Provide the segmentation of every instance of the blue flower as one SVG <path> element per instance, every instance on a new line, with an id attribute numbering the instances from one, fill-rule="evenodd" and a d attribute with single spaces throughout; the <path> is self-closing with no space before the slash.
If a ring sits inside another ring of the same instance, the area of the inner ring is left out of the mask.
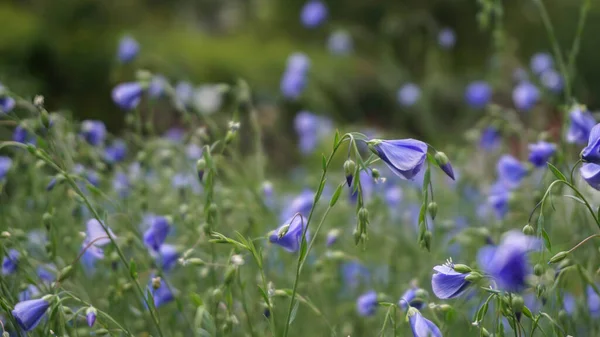
<path id="1" fill-rule="evenodd" d="M 36 137 L 35 134 L 30 133 L 27 129 L 19 125 L 17 126 L 16 126 L 13 132 L 13 140 L 20 143 L 29 144 L 35 145 L 36 141 Z"/>
<path id="2" fill-rule="evenodd" d="M 176 264 L 179 257 L 179 253 L 174 245 L 166 244 L 162 244 L 159 249 L 158 255 L 157 253 L 156 258 L 159 263 L 164 271 L 168 271 L 172 269 Z"/>
<path id="3" fill-rule="evenodd" d="M 438 36 L 438 43 L 441 47 L 445 49 L 449 49 L 453 47 L 455 45 L 456 41 L 456 35 L 453 29 L 446 27 L 439 31 Z"/>
<path id="4" fill-rule="evenodd" d="M 280 89 L 284 97 L 291 99 L 297 99 L 301 95 L 305 88 L 307 82 L 306 78 L 306 74 L 297 71 L 287 70 L 282 77 L 280 85 Z"/>
<path id="5" fill-rule="evenodd" d="M 503 238 L 500 244 L 496 246 L 490 245 L 485 246 L 480 249 L 477 255 L 477 261 L 481 268 L 495 280 L 499 289 L 511 292 L 518 292 L 525 288 L 527 276 L 531 274 L 531 269 L 527 257 L 528 252 L 539 247 L 540 241 L 536 238 L 525 235 L 519 231 L 514 230 L 506 233 Z"/>
<path id="6" fill-rule="evenodd" d="M 505 154 L 499 160 L 497 164 L 497 172 L 499 181 L 505 184 L 510 188 L 515 188 L 519 186 L 528 173 L 527 167 L 522 163 L 511 155 Z"/>
<path id="7" fill-rule="evenodd" d="M 540 141 L 537 143 L 528 145 L 529 151 L 530 151 L 529 156 L 529 161 L 536 167 L 544 167 L 549 159 L 553 156 L 556 151 L 556 144 Z"/>
<path id="8" fill-rule="evenodd" d="M 10 157 L 4 156 L 0 156 L 0 180 L 1 180 L 6 176 L 12 165 L 12 160 Z"/>
<path id="9" fill-rule="evenodd" d="M 356 304 L 357 311 L 360 316 L 370 316 L 375 314 L 378 305 L 377 294 L 376 292 L 372 290 L 358 297 Z"/>
<path id="10" fill-rule="evenodd" d="M 95 323 L 97 316 L 95 310 L 88 310 L 86 314 L 86 320 L 89 327 L 93 327 L 93 326 Z"/>
<path id="11" fill-rule="evenodd" d="M 397 95 L 397 99 L 400 105 L 403 106 L 408 107 L 412 106 L 417 103 L 421 95 L 421 90 L 416 84 L 412 83 L 406 83 L 398 90 Z"/>
<path id="12" fill-rule="evenodd" d="M 584 163 L 580 168 L 580 173 L 583 179 L 593 188 L 600 191 L 600 165 L 591 163 Z"/>
<path id="13" fill-rule="evenodd" d="M 143 239 L 144 244 L 155 251 L 158 251 L 160 247 L 164 242 L 170 230 L 170 226 L 168 221 L 165 217 L 159 216 L 152 216 L 148 218 L 149 222 L 149 228 L 144 232 Z"/>
<path id="14" fill-rule="evenodd" d="M 571 122 L 566 136 L 567 142 L 581 145 L 587 143 L 592 129 L 596 124 L 596 122 L 594 118 L 588 111 L 584 111 L 581 107 L 576 107 L 571 110 L 569 117 Z"/>
<path id="15" fill-rule="evenodd" d="M 442 337 L 442 334 L 438 327 L 428 319 L 424 318 L 418 310 L 414 309 L 409 311 L 409 323 L 414 337 Z"/>
<path id="16" fill-rule="evenodd" d="M 465 279 L 468 273 L 461 273 L 457 272 L 452 268 L 446 265 L 438 265 L 432 269 L 437 272 L 432 277 L 432 289 L 434 293 L 438 298 L 443 299 L 455 298 L 462 294 L 467 289 L 471 283 Z"/>
<path id="17" fill-rule="evenodd" d="M 135 109 L 139 104 L 141 100 L 143 89 L 141 85 L 137 82 L 128 82 L 117 85 L 112 91 L 112 98 L 115 104 L 120 108 L 127 111 Z"/>
<path id="18" fill-rule="evenodd" d="M 508 187 L 502 182 L 498 181 L 491 187 L 488 197 L 487 202 L 492 208 L 495 214 L 498 219 L 503 219 L 508 212 L 509 201 L 510 195 L 510 191 Z"/>
<path id="19" fill-rule="evenodd" d="M 337 55 L 346 55 L 351 53 L 353 49 L 353 43 L 351 35 L 347 31 L 339 30 L 332 33 L 329 37 L 327 41 L 327 45 L 328 49 L 332 54 Z"/>
<path id="20" fill-rule="evenodd" d="M 563 307 L 567 314 L 572 315 L 575 313 L 576 307 L 576 302 L 575 298 L 572 294 L 566 293 L 564 293 L 563 298 Z"/>
<path id="21" fill-rule="evenodd" d="M 303 231 L 306 225 L 306 219 L 299 215 L 291 218 L 278 228 L 274 231 L 273 231 L 269 237 L 269 242 L 279 245 L 289 252 L 294 252 L 298 251 L 301 242 L 302 236 Z M 306 240 L 309 241 L 309 234 L 307 231 L 306 236 Z"/>
<path id="22" fill-rule="evenodd" d="M 86 224 L 86 240 L 89 242 L 93 242 L 93 245 L 99 247 L 109 244 L 111 241 L 107 235 L 101 224 L 98 220 L 94 219 L 89 219 Z M 112 237 L 115 238 L 115 235 L 110 228 L 107 228 Z"/>
<path id="23" fill-rule="evenodd" d="M 326 246 L 329 247 L 330 247 L 337 242 L 338 236 L 339 238 L 340 233 L 339 229 L 333 229 L 329 231 L 326 237 Z"/>
<path id="24" fill-rule="evenodd" d="M 402 190 L 399 186 L 393 185 L 386 189 L 384 198 L 386 202 L 390 209 L 395 209 L 400 205 L 403 198 L 403 192 Z"/>
<path id="25" fill-rule="evenodd" d="M 296 116 L 294 120 L 294 127 L 300 139 L 299 145 L 300 149 L 303 154 L 308 154 L 314 151 L 321 139 L 325 136 L 329 134 L 332 128 L 331 121 L 325 117 L 319 116 L 307 111 L 300 111 Z"/>
<path id="26" fill-rule="evenodd" d="M 543 86 L 549 90 L 555 93 L 559 93 L 562 91 L 564 84 L 562 77 L 556 70 L 552 69 L 548 69 L 541 74 L 540 80 Z"/>
<path id="27" fill-rule="evenodd" d="M 153 98 L 157 98 L 162 96 L 168 83 L 167 79 L 164 76 L 160 75 L 157 75 L 153 76 L 149 84 L 148 89 L 148 95 Z"/>
<path id="28" fill-rule="evenodd" d="M 293 217 L 297 212 L 306 218 L 308 216 L 311 209 L 313 205 L 314 194 L 310 189 L 305 189 L 292 200 L 282 212 L 280 216 L 280 220 L 283 221 Z"/>
<path id="29" fill-rule="evenodd" d="M 600 124 L 597 124 L 592 128 L 590 132 L 587 146 L 583 149 L 581 153 L 581 157 L 584 161 L 589 163 L 600 164 Z"/>
<path id="30" fill-rule="evenodd" d="M 596 318 L 600 317 L 600 297 L 596 292 L 590 284 L 586 288 L 586 293 L 588 308 L 591 317 Z"/>
<path id="31" fill-rule="evenodd" d="M 36 299 L 34 300 L 29 300 L 20 302 L 16 304 L 12 313 L 19 326 L 25 331 L 29 331 L 35 328 L 40 322 L 50 305 L 50 303 L 43 299 Z"/>
<path id="32" fill-rule="evenodd" d="M 86 141 L 91 145 L 96 146 L 100 145 L 103 143 L 106 136 L 106 128 L 103 122 L 95 120 L 84 120 L 81 125 L 81 134 Z"/>
<path id="33" fill-rule="evenodd" d="M 480 109 L 485 107 L 489 102 L 492 96 L 492 88 L 487 82 L 483 81 L 474 81 L 467 86 L 465 93 L 465 100 L 469 106 L 475 109 Z"/>
<path id="34" fill-rule="evenodd" d="M 409 306 L 420 310 L 426 305 L 422 298 L 417 298 L 416 295 L 417 291 L 422 290 L 417 287 L 413 286 L 406 291 L 401 297 L 399 301 L 399 305 L 403 310 L 407 310 Z"/>
<path id="35" fill-rule="evenodd" d="M 328 10 L 326 6 L 322 1 L 316 0 L 310 0 L 302 7 L 300 19 L 303 25 L 308 28 L 314 28 L 322 24 L 327 18 L 328 14 Z"/>
<path id="36" fill-rule="evenodd" d="M 513 89 L 512 96 L 513 103 L 518 110 L 528 111 L 532 109 L 539 100 L 539 91 L 536 86 L 531 83 L 527 81 L 522 81 Z"/>
<path id="37" fill-rule="evenodd" d="M 125 142 L 121 140 L 116 140 L 109 146 L 105 148 L 104 155 L 104 159 L 109 163 L 115 163 L 123 161 L 125 159 L 127 152 L 127 146 Z"/>
<path id="38" fill-rule="evenodd" d="M 489 126 L 482 130 L 480 139 L 479 146 L 486 151 L 490 151 L 494 150 L 499 147 L 501 139 L 501 135 L 497 128 Z"/>
<path id="39" fill-rule="evenodd" d="M 119 197 L 124 198 L 128 195 L 130 188 L 129 178 L 128 177 L 125 173 L 121 172 L 117 172 L 114 176 L 112 182 L 112 187 L 114 190 L 119 196 Z"/>
<path id="40" fill-rule="evenodd" d="M 352 261 L 353 262 L 347 262 L 341 265 L 341 270 L 342 280 L 345 286 L 351 291 L 357 289 L 361 284 L 365 284 L 369 281 L 370 274 L 368 269 L 360 263 Z"/>
<path id="41" fill-rule="evenodd" d="M 8 113 L 13 110 L 16 104 L 15 100 L 11 97 L 7 96 L 3 96 L 1 97 L 0 98 L 0 115 Z"/>
<path id="42" fill-rule="evenodd" d="M 397 175 L 402 178 L 410 180 L 414 178 L 421 170 L 424 164 L 427 154 L 428 146 L 423 142 L 413 139 L 402 139 L 400 140 L 374 140 L 370 141 L 377 154 L 386 165 Z"/>
<path id="43" fill-rule="evenodd" d="M 7 256 L 5 256 L 2 262 L 2 273 L 3 275 L 7 275 L 12 274 L 16 272 L 18 266 L 18 262 L 20 255 L 18 251 L 14 249 L 10 249 L 8 252 Z"/>
<path id="44" fill-rule="evenodd" d="M 530 66 L 533 72 L 537 75 L 539 75 L 545 71 L 553 67 L 553 59 L 551 55 L 547 53 L 537 53 L 532 56 L 530 63 Z"/>
<path id="45" fill-rule="evenodd" d="M 191 83 L 185 81 L 181 81 L 176 85 L 175 89 L 175 93 L 177 100 L 178 104 L 184 107 L 188 107 L 192 102 L 193 97 L 194 93 L 194 89 Z"/>
<path id="46" fill-rule="evenodd" d="M 127 63 L 132 61 L 136 57 L 139 52 L 140 47 L 137 41 L 131 36 L 127 35 L 127 36 L 122 37 L 119 43 L 117 55 L 119 61 L 123 63 Z"/>
<path id="47" fill-rule="evenodd" d="M 296 52 L 291 54 L 287 59 L 286 63 L 286 67 L 287 71 L 296 72 L 301 74 L 305 74 L 310 68 L 311 63 L 309 57 L 305 54 L 300 52 Z"/>
<path id="48" fill-rule="evenodd" d="M 174 295 L 164 280 L 162 280 L 159 289 L 154 289 L 152 285 L 152 278 L 154 278 L 154 274 L 151 278 L 149 285 L 149 289 L 151 290 L 152 296 L 154 300 L 154 306 L 157 308 L 174 300 Z"/>
<path id="49" fill-rule="evenodd" d="M 19 293 L 18 300 L 21 301 L 26 301 L 31 299 L 40 295 L 40 291 L 37 287 L 33 285 L 29 285 L 28 287 Z"/>

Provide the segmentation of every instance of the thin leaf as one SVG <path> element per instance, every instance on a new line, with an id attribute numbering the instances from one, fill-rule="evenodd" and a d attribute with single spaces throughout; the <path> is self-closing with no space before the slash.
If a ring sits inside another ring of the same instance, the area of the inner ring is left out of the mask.
<path id="1" fill-rule="evenodd" d="M 290 326 L 294 321 L 296 317 L 298 310 L 300 302 L 298 301 L 297 300 L 294 306 L 290 315 L 290 319 L 289 324 Z"/>
<path id="2" fill-rule="evenodd" d="M 557 168 L 555 166 L 548 162 L 547 164 L 549 168 L 556 178 L 562 181 L 567 181 L 567 179 L 563 173 Z"/>
<path id="3" fill-rule="evenodd" d="M 344 184 L 340 184 L 335 191 L 330 201 L 329 206 L 332 207 L 335 205 L 338 200 L 343 188 Z"/>
<path id="4" fill-rule="evenodd" d="M 551 251 L 551 244 L 550 239 L 548 235 L 548 234 L 545 229 L 542 229 L 542 236 L 544 241 L 545 247 L 549 250 L 547 251 Z"/>
<path id="5" fill-rule="evenodd" d="M 585 203 L 581 198 L 571 195 L 564 195 L 564 197 L 572 199 L 584 205 L 585 205 Z"/>

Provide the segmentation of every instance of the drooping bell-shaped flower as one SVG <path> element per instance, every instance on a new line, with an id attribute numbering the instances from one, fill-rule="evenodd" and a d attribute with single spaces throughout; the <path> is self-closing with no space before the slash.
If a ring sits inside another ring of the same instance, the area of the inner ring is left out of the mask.
<path id="1" fill-rule="evenodd" d="M 128 35 L 121 38 L 119 42 L 117 56 L 118 60 L 122 63 L 127 63 L 132 61 L 138 55 L 140 47 L 138 43 L 132 36 Z"/>
<path id="2" fill-rule="evenodd" d="M 3 259 L 2 264 L 2 273 L 3 275 L 7 275 L 12 274 L 16 272 L 18 267 L 18 261 L 20 257 L 20 253 L 16 250 L 14 249 L 10 249 L 7 254 Z"/>
<path id="3" fill-rule="evenodd" d="M 468 85 L 465 91 L 465 100 L 467 104 L 471 107 L 475 109 L 479 109 L 483 108 L 488 104 L 492 97 L 492 88 L 487 82 L 483 81 L 474 81 Z"/>
<path id="4" fill-rule="evenodd" d="M 412 308 L 408 312 L 409 319 L 409 323 L 414 337 L 442 337 L 442 334 L 438 327 L 431 321 L 423 317 L 419 310 Z"/>
<path id="5" fill-rule="evenodd" d="M 278 228 L 269 235 L 269 241 L 282 247 L 286 250 L 290 252 L 296 252 L 299 250 L 301 241 L 303 235 L 303 231 L 306 225 L 306 219 L 299 215 L 298 215 L 291 218 Z M 306 236 L 307 242 L 309 238 L 309 234 L 307 231 Z"/>
<path id="6" fill-rule="evenodd" d="M 519 186 L 524 178 L 528 175 L 528 170 L 526 166 L 514 157 L 507 154 L 502 156 L 499 160 L 497 164 L 497 172 L 499 181 L 500 181 L 510 188 L 515 188 Z"/>
<path id="7" fill-rule="evenodd" d="M 533 73 L 537 75 L 541 74 L 548 69 L 552 69 L 554 64 L 552 56 L 549 54 L 544 52 L 540 52 L 533 55 L 530 62 L 530 66 Z"/>
<path id="8" fill-rule="evenodd" d="M 152 216 L 148 218 L 149 222 L 149 228 L 144 232 L 143 239 L 144 244 L 149 248 L 153 249 L 154 251 L 158 251 L 160 247 L 164 242 L 170 230 L 170 225 L 168 221 L 165 217 L 161 216 Z"/>
<path id="9" fill-rule="evenodd" d="M 12 165 L 12 160 L 10 157 L 4 156 L 0 156 L 0 180 L 1 180 L 6 176 Z"/>
<path id="10" fill-rule="evenodd" d="M 164 280 L 160 281 L 160 286 L 157 288 L 154 287 L 153 280 L 154 276 L 152 276 L 149 284 L 149 288 L 151 292 L 152 296 L 154 300 L 154 306 L 157 308 L 174 300 L 175 298 L 173 293 L 169 287 Z"/>
<path id="11" fill-rule="evenodd" d="M 122 161 L 125 159 L 127 152 L 127 146 L 125 142 L 121 140 L 116 140 L 109 146 L 105 148 L 104 153 L 104 159 L 109 163 L 117 163 Z"/>
<path id="12" fill-rule="evenodd" d="M 500 133 L 496 127 L 490 126 L 482 130 L 479 145 L 481 148 L 487 151 L 492 151 L 499 147 L 501 139 Z"/>
<path id="13" fill-rule="evenodd" d="M 168 271 L 172 269 L 176 264 L 179 257 L 179 253 L 176 247 L 172 245 L 168 244 L 162 244 L 159 249 L 158 255 L 156 253 L 156 258 L 159 263 L 164 271 Z"/>
<path id="14" fill-rule="evenodd" d="M 600 191 L 600 165 L 592 163 L 584 163 L 580 168 L 580 173 L 583 179 L 593 188 Z"/>
<path id="15" fill-rule="evenodd" d="M 93 242 L 93 245 L 99 247 L 109 244 L 111 241 L 107 234 L 103 228 L 101 223 L 96 219 L 89 219 L 86 224 L 86 241 Z M 115 238 L 116 236 L 108 226 L 107 228 L 112 237 Z"/>
<path id="16" fill-rule="evenodd" d="M 438 265 L 432 269 L 437 272 L 432 277 L 432 289 L 434 293 L 438 298 L 443 299 L 455 298 L 462 294 L 468 288 L 471 283 L 465 279 L 469 273 L 461 273 L 454 270 L 451 266 L 445 265 Z"/>
<path id="17" fill-rule="evenodd" d="M 358 297 L 356 304 L 357 311 L 360 316 L 370 316 L 375 314 L 378 305 L 377 294 L 376 292 L 372 290 Z"/>
<path id="18" fill-rule="evenodd" d="M 36 136 L 24 127 L 20 125 L 17 125 L 14 130 L 12 139 L 16 142 L 35 145 L 36 143 Z"/>
<path id="19" fill-rule="evenodd" d="M 425 305 L 424 299 L 416 296 L 418 292 L 424 290 L 417 288 L 419 287 L 412 286 L 402 295 L 398 303 L 403 310 L 407 310 L 409 306 L 421 310 Z"/>
<path id="20" fill-rule="evenodd" d="M 297 212 L 306 218 L 308 216 L 311 209 L 313 205 L 314 197 L 314 192 L 308 189 L 305 189 L 298 195 L 291 200 L 286 206 L 283 210 L 280 216 L 280 220 L 283 221 L 293 217 Z"/>
<path id="21" fill-rule="evenodd" d="M 34 299 L 20 302 L 16 304 L 12 312 L 12 314 L 20 327 L 25 331 L 30 331 L 36 327 L 40 322 L 50 305 L 48 301 L 44 299 Z"/>
<path id="22" fill-rule="evenodd" d="M 589 136 L 587 146 L 583 149 L 581 153 L 581 157 L 584 161 L 589 163 L 600 164 L 600 124 L 596 124 L 591 130 Z"/>
<path id="23" fill-rule="evenodd" d="M 424 142 L 413 139 L 401 139 L 399 140 L 373 140 L 369 142 L 372 145 L 375 152 L 386 165 L 397 175 L 402 178 L 410 180 L 420 172 L 424 164 L 427 154 L 428 146 Z"/>
<path id="24" fill-rule="evenodd" d="M 94 120 L 84 120 L 81 125 L 81 134 L 84 139 L 91 145 L 96 146 L 100 145 L 103 143 L 106 136 L 106 127 L 102 121 Z"/>
<path id="25" fill-rule="evenodd" d="M 576 106 L 571 110 L 569 115 L 570 123 L 566 137 L 567 142 L 571 143 L 580 144 L 580 145 L 585 144 L 588 142 L 592 128 L 597 124 L 594 118 L 588 111 L 584 111 L 582 107 Z"/>
<path id="26" fill-rule="evenodd" d="M 540 95 L 537 87 L 531 83 L 527 81 L 522 81 L 513 89 L 512 96 L 513 103 L 518 110 L 527 111 L 531 110 L 537 103 Z"/>
<path id="27" fill-rule="evenodd" d="M 310 0 L 305 3 L 304 7 L 302 8 L 300 18 L 303 25 L 308 28 L 314 28 L 322 24 L 327 18 L 328 14 L 328 10 L 326 6 L 322 1 L 318 0 Z"/>
<path id="28" fill-rule="evenodd" d="M 542 141 L 537 142 L 539 143 L 529 144 L 528 148 L 530 152 L 529 155 L 529 160 L 534 166 L 539 168 L 545 166 L 549 159 L 553 156 L 556 151 L 556 146 L 555 144 Z"/>
<path id="29" fill-rule="evenodd" d="M 135 109 L 139 104 L 141 100 L 143 89 L 139 82 L 128 82 L 117 85 L 112 91 L 112 98 L 114 102 L 117 106 L 123 110 L 127 111 Z"/>

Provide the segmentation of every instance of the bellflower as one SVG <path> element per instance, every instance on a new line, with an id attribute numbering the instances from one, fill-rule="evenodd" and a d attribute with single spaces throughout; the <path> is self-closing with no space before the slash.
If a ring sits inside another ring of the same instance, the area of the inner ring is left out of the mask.
<path id="1" fill-rule="evenodd" d="M 455 46 L 456 40 L 456 35 L 453 29 L 446 27 L 439 31 L 437 39 L 440 46 L 445 49 L 450 49 Z"/>
<path id="2" fill-rule="evenodd" d="M 402 178 L 409 180 L 413 179 L 421 170 L 424 164 L 427 154 L 428 146 L 424 142 L 413 139 L 401 139 L 399 140 L 374 140 L 370 141 L 376 153 L 385 164 L 397 175 Z"/>
<path id="3" fill-rule="evenodd" d="M 397 99 L 400 105 L 403 106 L 408 107 L 412 106 L 417 103 L 421 95 L 421 90 L 416 84 L 412 83 L 406 83 L 398 90 L 397 95 Z"/>
<path id="4" fill-rule="evenodd" d="M 513 103 L 518 110 L 527 111 L 531 110 L 537 103 L 539 99 L 539 91 L 536 86 L 526 80 L 520 83 L 513 89 L 512 96 Z"/>
<path id="5" fill-rule="evenodd" d="M 175 94 L 178 104 L 184 107 L 188 107 L 192 102 L 194 91 L 194 89 L 191 83 L 184 81 L 180 81 L 175 88 Z"/>
<path id="6" fill-rule="evenodd" d="M 543 86 L 547 89 L 555 93 L 560 93 L 562 90 L 564 85 L 562 77 L 556 70 L 552 69 L 548 69 L 541 74 L 540 80 Z"/>
<path id="7" fill-rule="evenodd" d="M 358 297 L 356 304 L 357 311 L 360 316 L 372 316 L 375 312 L 377 308 L 378 304 L 377 297 L 377 293 L 372 290 Z"/>
<path id="8" fill-rule="evenodd" d="M 14 130 L 13 133 L 13 141 L 26 144 L 30 144 L 35 145 L 36 141 L 36 137 L 35 134 L 30 133 L 28 130 L 20 125 L 17 125 Z"/>
<path id="9" fill-rule="evenodd" d="M 534 166 L 539 168 L 544 167 L 549 159 L 555 154 L 556 150 L 556 144 L 540 141 L 537 143 L 528 145 L 529 151 L 530 151 L 529 156 L 529 160 Z"/>
<path id="10" fill-rule="evenodd" d="M 166 244 L 162 244 L 159 249 L 159 252 L 157 257 L 164 271 L 168 271 L 172 269 L 176 264 L 179 257 L 179 253 L 174 245 Z"/>
<path id="11" fill-rule="evenodd" d="M 497 166 L 497 172 L 499 180 L 504 183 L 510 188 L 515 188 L 519 186 L 528 173 L 527 167 L 513 156 L 506 154 L 499 159 Z"/>
<path id="12" fill-rule="evenodd" d="M 109 163 L 117 163 L 122 161 L 125 159 L 127 152 L 127 146 L 125 142 L 121 140 L 116 140 L 109 146 L 105 148 L 104 153 L 104 159 Z"/>
<path id="13" fill-rule="evenodd" d="M 106 245 L 110 243 L 111 241 L 107 235 L 100 222 L 96 219 L 89 219 L 86 224 L 86 241 L 93 242 L 93 246 L 101 247 Z M 107 228 L 112 237 L 114 238 L 116 237 L 110 228 Z"/>
<path id="14" fill-rule="evenodd" d="M 159 251 L 160 247 L 164 242 L 170 230 L 170 225 L 168 221 L 165 217 L 159 216 L 151 216 L 149 220 L 149 228 L 144 232 L 143 239 L 144 244 L 155 251 Z"/>
<path id="15" fill-rule="evenodd" d="M 570 125 L 566 136 L 567 142 L 572 143 L 579 144 L 581 145 L 587 143 L 592 129 L 596 124 L 594 117 L 587 111 L 585 111 L 580 107 L 576 107 L 571 110 L 569 117 L 570 117 Z"/>
<path id="16" fill-rule="evenodd" d="M 44 299 L 34 299 L 20 302 L 16 304 L 12 312 L 12 314 L 20 327 L 25 331 L 29 331 L 35 328 L 40 322 L 50 305 L 48 301 Z"/>
<path id="17" fill-rule="evenodd" d="M 6 176 L 12 165 L 12 160 L 10 157 L 4 156 L 0 156 L 0 180 L 1 180 Z"/>
<path id="18" fill-rule="evenodd" d="M 281 80 L 280 85 L 280 89 L 284 97 L 291 99 L 297 99 L 301 95 L 305 88 L 307 83 L 306 74 L 298 71 L 287 70 L 284 74 Z"/>
<path id="19" fill-rule="evenodd" d="M 20 257 L 20 253 L 16 250 L 11 248 L 8 252 L 7 256 L 5 256 L 2 262 L 2 273 L 3 275 L 7 275 L 15 273 L 17 270 L 18 265 L 18 261 Z"/>
<path id="20" fill-rule="evenodd" d="M 106 136 L 106 127 L 102 121 L 92 120 L 84 120 L 81 125 L 81 134 L 84 139 L 91 145 L 96 146 L 100 145 L 103 143 Z"/>
<path id="21" fill-rule="evenodd" d="M 369 281 L 370 273 L 368 269 L 363 265 L 355 261 L 347 262 L 340 266 L 343 284 L 347 287 L 350 292 L 358 288 L 361 284 L 365 284 Z"/>
<path id="22" fill-rule="evenodd" d="M 162 96 L 164 94 L 165 88 L 168 84 L 168 80 L 162 75 L 156 75 L 154 76 L 153 76 L 149 84 L 148 89 L 148 95 L 153 98 L 158 98 Z"/>
<path id="23" fill-rule="evenodd" d="M 537 248 L 540 243 L 537 238 L 525 235 L 520 231 L 514 230 L 506 233 L 502 239 L 501 243 L 497 246 L 489 245 L 482 247 L 477 254 L 477 260 L 481 268 L 494 279 L 499 289 L 511 292 L 517 292 L 523 290 L 526 284 L 526 278 L 532 271 L 527 258 L 527 253 Z"/>
<path id="24" fill-rule="evenodd" d="M 127 111 L 135 109 L 139 104 L 141 100 L 143 89 L 141 85 L 137 82 L 128 82 L 117 85 L 112 91 L 112 98 L 115 104 L 120 108 Z"/>
<path id="25" fill-rule="evenodd" d="M 351 35 L 347 31 L 339 30 L 332 33 L 329 37 L 327 41 L 327 47 L 331 54 L 338 55 L 347 55 L 351 53 L 353 49 L 353 43 Z"/>
<path id="26" fill-rule="evenodd" d="M 599 318 L 600 316 L 600 297 L 595 291 L 591 285 L 586 286 L 586 293 L 588 309 L 591 317 L 595 318 Z"/>
<path id="27" fill-rule="evenodd" d="M 540 75 L 545 71 L 553 68 L 553 59 L 551 55 L 547 53 L 537 53 L 532 56 L 530 63 L 530 66 L 532 70 L 536 75 Z"/>
<path id="28" fill-rule="evenodd" d="M 407 310 L 409 306 L 421 310 L 425 306 L 425 302 L 420 298 L 416 298 L 417 291 L 422 290 L 417 287 L 413 286 L 406 291 L 401 297 L 398 303 L 403 310 Z"/>
<path id="29" fill-rule="evenodd" d="M 293 53 L 287 58 L 286 65 L 288 71 L 297 72 L 303 74 L 305 74 L 310 68 L 311 63 L 309 58 L 306 54 L 299 52 L 295 52 L 297 53 Z"/>
<path id="30" fill-rule="evenodd" d="M 600 165 L 591 163 L 584 163 L 580 168 L 580 173 L 583 179 L 593 188 L 600 191 Z"/>
<path id="31" fill-rule="evenodd" d="M 86 309 L 86 321 L 89 327 L 93 327 L 95 323 L 97 316 L 96 311 L 95 309 L 90 307 L 87 311 Z"/>
<path id="32" fill-rule="evenodd" d="M 581 157 L 584 161 L 589 163 L 600 164 L 600 124 L 596 124 L 591 130 L 590 132 L 587 146 L 583 149 L 581 153 Z"/>
<path id="33" fill-rule="evenodd" d="M 167 285 L 163 279 L 158 289 L 154 289 L 152 283 L 152 279 L 155 276 L 152 276 L 149 284 L 149 288 L 152 294 L 154 301 L 154 306 L 157 308 L 174 300 L 175 299 L 174 295 Z"/>
<path id="34" fill-rule="evenodd" d="M 318 0 L 310 0 L 302 7 L 300 18 L 303 25 L 308 28 L 314 28 L 322 24 L 327 18 L 328 14 L 328 10 L 326 6 L 322 1 Z"/>
<path id="35" fill-rule="evenodd" d="M 464 293 L 471 283 L 465 279 L 469 273 L 460 273 L 454 270 L 451 266 L 445 265 L 438 265 L 432 269 L 437 272 L 432 277 L 432 290 L 437 297 L 441 299 L 448 299 L 457 297 Z"/>
<path id="36" fill-rule="evenodd" d="M 492 208 L 495 214 L 498 219 L 503 219 L 508 212 L 510 193 L 509 189 L 503 182 L 499 181 L 492 185 L 489 193 L 487 201 L 488 205 Z"/>
<path id="37" fill-rule="evenodd" d="M 281 213 L 280 220 L 286 220 L 292 217 L 297 213 L 301 214 L 302 216 L 307 217 L 313 205 L 314 197 L 314 192 L 308 189 L 304 189 L 301 193 L 294 198 Z"/>
<path id="38" fill-rule="evenodd" d="M 303 231 L 306 225 L 306 219 L 298 215 L 299 216 L 294 216 L 288 220 L 269 235 L 269 242 L 279 245 L 289 252 L 296 252 L 299 250 Z M 306 236 L 306 240 L 309 241 L 309 234 L 307 231 Z"/>
<path id="39" fill-rule="evenodd" d="M 119 43 L 117 55 L 119 61 L 123 63 L 127 63 L 132 61 L 136 57 L 139 52 L 140 47 L 137 41 L 131 36 L 127 35 L 122 38 Z"/>
<path id="40" fill-rule="evenodd" d="M 487 82 L 483 81 L 474 81 L 467 86 L 465 93 L 465 100 L 467 104 L 471 107 L 475 109 L 479 109 L 483 108 L 488 104 L 491 99 L 492 95 L 492 88 Z"/>
<path id="41" fill-rule="evenodd" d="M 481 148 L 487 151 L 492 151 L 499 147 L 501 139 L 501 135 L 497 128 L 489 126 L 482 130 L 479 145 Z"/>
<path id="42" fill-rule="evenodd" d="M 414 337 L 442 337 L 442 334 L 438 327 L 431 321 L 423 317 L 419 310 L 414 309 L 409 311 L 408 315 L 409 317 L 409 323 Z"/>
<path id="43" fill-rule="evenodd" d="M 9 113 L 9 112 L 13 110 L 16 104 L 16 101 L 11 97 L 7 96 L 4 96 L 0 97 L 0 115 Z"/>

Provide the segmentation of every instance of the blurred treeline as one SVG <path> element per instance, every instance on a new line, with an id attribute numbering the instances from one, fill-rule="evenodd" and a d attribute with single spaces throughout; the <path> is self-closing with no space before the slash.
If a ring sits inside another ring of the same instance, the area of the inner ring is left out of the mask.
<path id="1" fill-rule="evenodd" d="M 79 119 L 91 118 L 104 120 L 113 131 L 123 126 L 124 114 L 111 102 L 110 91 L 117 82 L 131 80 L 135 69 L 140 67 L 166 75 L 173 81 L 188 80 L 195 84 L 223 82 L 231 83 L 239 77 L 246 79 L 252 87 L 258 107 L 275 113 L 280 120 L 289 121 L 298 110 L 305 109 L 330 116 L 338 122 L 399 129 L 427 138 L 433 135 L 451 137 L 454 130 L 464 130 L 478 115 L 463 104 L 463 89 L 470 81 L 484 79 L 494 85 L 494 102 L 511 105 L 512 71 L 519 66 L 527 68 L 532 54 L 541 51 L 552 52 L 549 39 L 534 1 L 466 0 L 326 0 L 330 13 L 327 23 L 315 29 L 307 29 L 301 25 L 298 15 L 305 0 L 5 0 L 0 2 L 0 82 L 25 95 L 43 94 L 50 108 L 67 108 Z M 576 68 L 575 97 L 593 107 L 599 104 L 600 76 L 597 53 L 600 48 L 600 6 L 593 5 L 587 21 Z M 311 57 L 312 63 L 307 90 L 297 102 L 285 102 L 279 93 L 279 84 L 287 56 L 295 51 L 303 51 Z M 566 53 L 571 46 L 579 18 L 580 0 L 545 0 L 559 43 Z M 337 29 L 345 29 L 353 35 L 355 52 L 349 56 L 331 56 L 326 49 L 327 36 Z M 141 43 L 141 53 L 134 64 L 124 66 L 117 63 L 115 56 L 118 40 L 127 32 Z M 405 110 L 396 103 L 396 91 L 404 83 L 411 81 L 422 87 L 423 95 L 418 105 Z M 456 31 L 457 41 L 453 49 L 445 50 L 437 45 L 437 33 L 444 26 Z"/>

